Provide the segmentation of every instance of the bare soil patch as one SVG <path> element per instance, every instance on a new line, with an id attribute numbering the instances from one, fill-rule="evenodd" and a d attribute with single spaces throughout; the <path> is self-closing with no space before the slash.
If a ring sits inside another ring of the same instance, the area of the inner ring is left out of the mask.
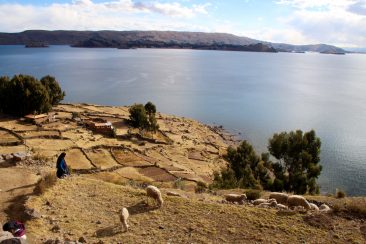
<path id="1" fill-rule="evenodd" d="M 168 173 L 164 170 L 160 168 L 152 166 L 152 167 L 143 168 L 139 169 L 139 172 L 144 175 L 148 177 L 153 179 L 155 181 L 162 182 L 173 181 L 177 179 L 178 178 Z"/>

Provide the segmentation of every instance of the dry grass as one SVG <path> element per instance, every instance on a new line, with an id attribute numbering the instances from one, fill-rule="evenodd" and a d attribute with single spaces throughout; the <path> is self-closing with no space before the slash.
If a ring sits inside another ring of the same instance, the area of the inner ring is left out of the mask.
<path id="1" fill-rule="evenodd" d="M 55 173 L 53 172 L 49 172 L 51 173 L 48 173 L 43 177 L 39 180 L 35 188 L 34 189 L 34 193 L 38 195 L 41 195 L 45 193 L 47 189 L 48 189 L 55 185 L 57 181 L 57 177 Z"/>
<path id="2" fill-rule="evenodd" d="M 26 205 L 42 213 L 43 218 L 27 222 L 28 235 L 32 243 L 42 243 L 45 239 L 68 238 L 75 241 L 82 236 L 91 244 L 101 240 L 105 243 L 163 243 L 167 242 L 176 243 L 253 243 L 257 242 L 270 243 L 363 243 L 363 238 L 358 226 L 349 225 L 342 219 L 325 219 L 335 227 L 333 228 L 319 228 L 309 224 L 303 219 L 303 215 L 299 214 L 288 216 L 281 216 L 276 214 L 276 210 L 259 208 L 242 205 L 219 204 L 208 200 L 211 196 L 204 194 L 205 198 L 184 198 L 163 196 L 165 201 L 163 208 L 158 209 L 145 205 L 145 191 L 127 186 L 122 186 L 103 182 L 82 177 L 72 177 L 65 180 L 58 181 L 56 185 L 39 197 L 30 199 Z M 122 233 L 117 212 L 122 207 L 128 207 L 130 214 L 130 230 Z M 54 232 L 50 231 L 55 225 L 59 226 L 59 231 Z M 310 222 L 319 222 L 319 218 Z"/>

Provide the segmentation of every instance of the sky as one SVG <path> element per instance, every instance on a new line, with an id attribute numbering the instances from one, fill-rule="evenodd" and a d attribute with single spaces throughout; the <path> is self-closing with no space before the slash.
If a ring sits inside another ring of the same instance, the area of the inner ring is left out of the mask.
<path id="1" fill-rule="evenodd" d="M 334 45 L 341 47 L 366 47 L 366 0 L 171 0 L 32 0 L 0 0 L 0 32 L 19 32 L 32 29 L 53 30 L 162 30 L 185 31 L 214 32 L 229 33 L 265 41 L 278 42 L 294 44 L 313 44 L 322 43 Z"/>

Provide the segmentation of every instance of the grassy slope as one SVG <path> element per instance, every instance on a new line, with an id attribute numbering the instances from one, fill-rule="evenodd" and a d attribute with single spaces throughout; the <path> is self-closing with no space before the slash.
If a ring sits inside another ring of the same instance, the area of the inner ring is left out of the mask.
<path id="1" fill-rule="evenodd" d="M 31 198 L 26 205 L 42 213 L 43 218 L 32 220 L 27 222 L 28 235 L 32 243 L 38 243 L 50 239 L 61 239 L 68 238 L 72 240 L 78 240 L 82 235 L 90 243 L 95 243 L 101 240 L 105 243 L 168 243 L 252 243 L 256 242 L 271 243 L 363 243 L 363 238 L 358 226 L 351 221 L 336 217 L 323 216 L 327 225 L 317 228 L 306 223 L 303 219 L 304 215 L 299 214 L 291 215 L 279 215 L 275 209 L 262 209 L 257 207 L 220 204 L 211 199 L 199 200 L 200 196 L 188 199 L 164 196 L 165 204 L 162 209 L 154 209 L 146 206 L 144 202 L 146 199 L 144 190 L 114 184 L 84 177 L 75 176 L 68 179 L 58 181 L 56 185 L 45 192 L 42 196 Z M 128 207 L 130 214 L 130 231 L 121 233 L 117 212 L 122 207 Z M 55 233 L 50 230 L 56 225 L 60 226 L 60 231 Z"/>

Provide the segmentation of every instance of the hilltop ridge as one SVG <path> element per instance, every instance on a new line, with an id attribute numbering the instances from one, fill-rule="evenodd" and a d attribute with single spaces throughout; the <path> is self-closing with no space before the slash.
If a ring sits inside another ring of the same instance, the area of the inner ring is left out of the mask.
<path id="1" fill-rule="evenodd" d="M 26 45 L 30 43 L 43 43 L 46 45 L 68 45 L 82 47 L 111 47 L 124 48 L 147 47 L 153 43 L 152 47 L 183 48 L 191 48 L 198 45 L 199 49 L 230 50 L 238 50 L 238 46 L 245 47 L 261 43 L 263 45 L 269 47 L 265 49 L 261 48 L 253 49 L 256 51 L 268 51 L 272 52 L 276 51 L 287 52 L 304 52 L 311 51 L 316 52 L 339 53 L 346 53 L 343 49 L 333 46 L 324 44 L 306 45 L 295 45 L 280 43 L 273 43 L 225 33 L 184 32 L 172 31 L 77 31 L 59 30 L 55 31 L 35 30 L 29 30 L 17 33 L 0 33 L 0 45 Z M 253 51 L 253 50 L 243 50 L 246 51 Z"/>

